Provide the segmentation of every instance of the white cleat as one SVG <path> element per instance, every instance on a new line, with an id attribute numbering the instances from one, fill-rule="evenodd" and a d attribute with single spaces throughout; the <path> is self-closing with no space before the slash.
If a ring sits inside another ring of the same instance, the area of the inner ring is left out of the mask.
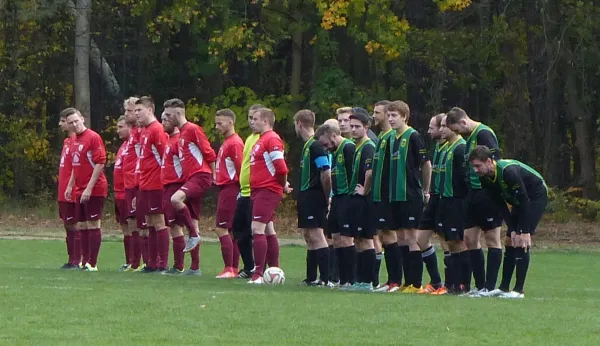
<path id="1" fill-rule="evenodd" d="M 471 295 L 470 297 L 473 298 L 490 297 L 488 289 L 484 288 Z"/>
<path id="2" fill-rule="evenodd" d="M 195 237 L 190 237 L 186 242 L 186 246 L 183 252 L 189 252 L 193 250 L 199 244 L 201 240 L 201 237 L 199 236 Z"/>
<path id="3" fill-rule="evenodd" d="M 489 292 L 488 291 L 488 296 L 491 297 L 498 297 L 507 292 L 503 291 L 499 289 L 495 289 Z"/>
<path id="4" fill-rule="evenodd" d="M 513 291 L 509 292 L 503 292 L 503 294 L 499 296 L 500 298 L 511 299 L 524 299 L 524 293 L 516 292 L 517 291 Z"/>
<path id="5" fill-rule="evenodd" d="M 475 296 L 479 294 L 479 290 L 476 288 L 472 288 L 469 292 L 465 293 L 459 295 L 459 297 L 471 297 Z"/>
<path id="6" fill-rule="evenodd" d="M 248 284 L 252 284 L 261 285 L 264 283 L 263 277 L 257 277 L 256 279 L 252 280 L 252 279 L 247 282 Z"/>
<path id="7" fill-rule="evenodd" d="M 389 290 L 390 286 L 388 284 L 384 284 L 379 286 L 372 291 L 380 293 L 385 293 Z"/>

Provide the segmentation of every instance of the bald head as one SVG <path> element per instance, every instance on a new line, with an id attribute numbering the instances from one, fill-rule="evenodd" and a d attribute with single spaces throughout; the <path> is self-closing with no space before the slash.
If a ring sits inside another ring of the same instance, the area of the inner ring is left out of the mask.
<path id="1" fill-rule="evenodd" d="M 323 124 L 323 125 L 327 125 L 333 128 L 337 128 L 339 131 L 339 123 L 337 119 L 327 119 Z"/>

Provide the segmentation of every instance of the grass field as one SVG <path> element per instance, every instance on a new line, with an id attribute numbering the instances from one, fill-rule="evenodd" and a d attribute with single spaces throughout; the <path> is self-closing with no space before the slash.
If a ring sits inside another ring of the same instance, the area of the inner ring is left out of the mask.
<path id="1" fill-rule="evenodd" d="M 287 277 L 286 285 L 277 287 L 249 287 L 244 280 L 222 281 L 213 278 L 222 267 L 218 245 L 206 244 L 201 248 L 203 277 L 168 277 L 154 274 L 116 273 L 122 261 L 122 245 L 117 242 L 104 242 L 97 274 L 58 270 L 65 258 L 63 241 L 0 240 L 0 344 L 149 345 L 159 344 L 234 345 L 238 344 L 269 345 L 315 344 L 322 345 L 376 344 L 429 345 L 512 345 L 596 345 L 600 344 L 600 252 L 538 252 L 533 254 L 526 299 L 521 301 L 387 294 L 340 292 L 322 288 L 304 288 L 297 285 L 304 276 L 304 248 L 291 246 L 282 248 L 281 261 Z"/>

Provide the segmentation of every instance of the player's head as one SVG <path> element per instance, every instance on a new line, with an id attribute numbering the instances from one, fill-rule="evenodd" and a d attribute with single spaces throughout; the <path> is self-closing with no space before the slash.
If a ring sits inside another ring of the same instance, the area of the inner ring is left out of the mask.
<path id="1" fill-rule="evenodd" d="M 255 133 L 257 133 L 252 127 L 251 121 L 252 119 L 252 114 L 259 109 L 264 108 L 265 108 L 265 106 L 261 104 L 254 104 L 249 108 L 248 113 L 248 123 L 251 130 Z"/>
<path id="2" fill-rule="evenodd" d="M 121 115 L 123 116 L 120 116 L 117 122 L 117 135 L 118 135 L 120 139 L 124 140 L 128 138 L 129 136 L 130 128 L 127 122 L 127 118 L 125 115 Z"/>
<path id="3" fill-rule="evenodd" d="M 165 132 L 170 135 L 174 134 L 178 129 L 176 125 L 173 121 L 173 120 L 172 116 L 171 118 L 167 117 L 165 111 L 161 114 L 161 120 L 163 127 L 164 132 Z"/>
<path id="4" fill-rule="evenodd" d="M 185 111 L 185 104 L 181 99 L 173 98 L 175 99 L 170 99 L 164 102 L 163 106 L 164 110 L 164 115 L 174 126 L 181 127 L 186 122 Z"/>
<path id="5" fill-rule="evenodd" d="M 355 111 L 353 108 L 353 113 L 350 117 L 350 134 L 352 138 L 356 140 L 360 140 L 366 137 L 368 132 L 370 122 L 370 118 L 366 110 L 360 111 Z"/>
<path id="6" fill-rule="evenodd" d="M 300 136 L 308 130 L 313 130 L 315 125 L 315 114 L 311 110 L 307 109 L 303 109 L 295 113 L 293 120 L 294 120 L 295 131 L 298 136 Z"/>
<path id="7" fill-rule="evenodd" d="M 323 125 L 319 126 L 315 132 L 314 137 L 323 147 L 330 151 L 335 151 L 338 146 L 342 142 L 343 138 L 341 134 L 340 128 L 334 124 L 325 122 Z"/>
<path id="8" fill-rule="evenodd" d="M 135 113 L 135 106 L 136 102 L 140 99 L 137 97 L 133 97 L 133 96 L 124 100 L 123 106 L 126 118 L 130 126 L 136 126 L 137 124 L 137 119 Z"/>
<path id="9" fill-rule="evenodd" d="M 428 133 L 432 139 L 436 140 L 441 138 L 441 134 L 440 129 L 442 121 L 442 120 L 445 115 L 443 112 L 432 117 L 430 121 L 428 129 Z"/>
<path id="10" fill-rule="evenodd" d="M 72 128 L 71 127 L 68 123 L 67 120 L 67 116 L 72 108 L 67 108 L 60 113 L 59 118 L 59 126 L 62 131 L 67 132 L 72 132 Z"/>
<path id="11" fill-rule="evenodd" d="M 440 138 L 445 140 L 447 141 L 451 141 L 453 142 L 459 135 L 447 126 L 447 115 L 443 115 L 440 125 L 439 131 L 440 135 Z"/>
<path id="12" fill-rule="evenodd" d="M 149 96 L 143 96 L 136 101 L 135 106 L 135 113 L 139 125 L 144 127 L 150 125 L 156 118 L 154 113 L 155 109 L 155 105 L 153 99 Z"/>
<path id="13" fill-rule="evenodd" d="M 383 101 L 378 101 L 374 106 L 373 119 L 374 125 L 381 127 L 383 123 L 384 124 L 387 124 L 388 122 L 386 111 L 387 111 L 387 107 L 391 102 L 387 100 L 381 100 Z"/>
<path id="14" fill-rule="evenodd" d="M 235 113 L 230 109 L 222 109 L 217 111 L 215 115 L 215 127 L 218 132 L 223 136 L 231 134 L 233 132 L 235 123 L 236 117 Z"/>
<path id="15" fill-rule="evenodd" d="M 481 145 L 477 145 L 471 152 L 469 156 L 469 160 L 476 174 L 479 176 L 493 175 L 495 167 L 491 152 L 489 148 L 485 146 Z"/>
<path id="16" fill-rule="evenodd" d="M 388 119 L 390 126 L 394 129 L 398 129 L 403 127 L 407 125 L 410 117 L 410 109 L 407 103 L 403 101 L 398 100 L 392 102 L 387 106 L 386 111 Z"/>
<path id="17" fill-rule="evenodd" d="M 447 113 L 447 117 L 446 122 L 448 127 L 455 132 L 461 134 L 468 134 L 473 130 L 469 127 L 471 120 L 468 116 L 466 112 L 462 109 L 458 107 L 454 107 L 449 111 Z"/>
<path id="18" fill-rule="evenodd" d="M 274 112 L 270 109 L 266 108 L 258 108 L 251 116 L 251 121 L 250 125 L 254 132 L 261 134 L 273 128 L 275 121 L 275 116 Z"/>
<path id="19" fill-rule="evenodd" d="M 322 124 L 324 125 L 328 125 L 332 127 L 337 128 L 339 131 L 339 121 L 338 123 L 337 119 L 328 119 Z"/>
<path id="20" fill-rule="evenodd" d="M 336 110 L 336 114 L 340 129 L 341 132 L 343 136 L 349 136 L 350 132 L 349 118 L 352 113 L 352 108 L 350 107 L 341 107 Z"/>
<path id="21" fill-rule="evenodd" d="M 66 108 L 61 113 L 61 117 L 64 116 L 66 120 L 68 128 L 77 135 L 83 133 L 86 129 L 84 122 L 84 118 L 78 110 L 74 108 Z"/>

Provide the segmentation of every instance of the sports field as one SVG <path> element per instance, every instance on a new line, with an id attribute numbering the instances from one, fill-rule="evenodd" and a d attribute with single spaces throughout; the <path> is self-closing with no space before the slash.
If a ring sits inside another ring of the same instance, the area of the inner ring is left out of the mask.
<path id="1" fill-rule="evenodd" d="M 221 281 L 213 278 L 221 268 L 219 246 L 210 243 L 201 246 L 203 277 L 170 277 L 156 274 L 116 273 L 122 261 L 122 244 L 118 242 L 103 242 L 97 273 L 58 270 L 64 261 L 64 245 L 62 241 L 22 240 L 0 240 L 0 344 L 149 345 L 159 344 L 232 345 L 238 344 L 271 345 L 311 344 L 320 345 L 378 344 L 427 345 L 569 345 L 600 345 L 600 252 L 534 252 L 524 300 L 515 301 L 487 298 L 341 292 L 323 288 L 308 288 L 297 285 L 304 276 L 304 248 L 288 246 L 281 248 L 281 266 L 286 271 L 287 281 L 284 286 L 251 287 L 239 279 Z"/>

